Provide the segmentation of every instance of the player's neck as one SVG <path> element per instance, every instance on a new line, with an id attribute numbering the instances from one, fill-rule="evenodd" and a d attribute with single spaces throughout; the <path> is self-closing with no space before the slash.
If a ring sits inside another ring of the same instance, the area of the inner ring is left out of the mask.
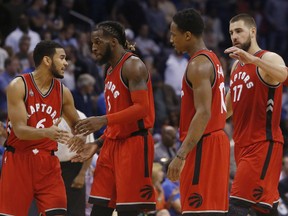
<path id="1" fill-rule="evenodd" d="M 253 55 L 260 50 L 262 49 L 258 46 L 258 45 L 256 42 L 255 44 L 251 44 L 250 49 L 249 47 L 248 53 L 252 54 Z"/>
<path id="2" fill-rule="evenodd" d="M 207 49 L 207 48 L 204 42 L 202 41 L 204 40 L 199 40 L 198 42 L 194 43 L 194 46 L 190 46 L 192 47 L 188 50 L 188 54 L 191 56 L 192 56 L 197 52 L 201 50 L 203 50 Z"/>
<path id="3" fill-rule="evenodd" d="M 33 78 L 35 82 L 35 83 L 39 89 L 43 89 L 50 88 L 53 77 L 50 71 L 49 72 L 48 70 L 46 74 L 45 71 L 40 69 L 41 70 L 37 69 L 32 73 L 33 77 Z"/>
<path id="4" fill-rule="evenodd" d="M 110 63 L 111 67 L 114 68 L 118 63 L 127 51 L 124 49 L 119 49 L 115 51 L 114 54 L 109 63 Z"/>

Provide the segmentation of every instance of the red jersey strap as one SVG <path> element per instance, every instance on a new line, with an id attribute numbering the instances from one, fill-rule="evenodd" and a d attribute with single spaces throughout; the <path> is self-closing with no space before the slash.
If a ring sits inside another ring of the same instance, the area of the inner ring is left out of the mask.
<path id="1" fill-rule="evenodd" d="M 258 51 L 253 55 L 256 56 L 260 58 L 267 52 L 269 51 L 266 50 L 260 50 Z"/>

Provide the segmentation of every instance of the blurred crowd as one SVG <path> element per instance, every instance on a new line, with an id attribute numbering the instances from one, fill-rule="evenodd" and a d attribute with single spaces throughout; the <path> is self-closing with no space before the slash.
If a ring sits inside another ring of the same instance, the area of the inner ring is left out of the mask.
<path id="1" fill-rule="evenodd" d="M 287 44 L 288 22 L 288 0 L 229 0 L 225 1 L 217 0 L 0 0 L 0 121 L 5 126 L 7 115 L 6 90 L 8 84 L 16 76 L 23 73 L 31 73 L 34 69 L 32 51 L 37 43 L 41 40 L 53 40 L 64 46 L 69 65 L 65 72 L 63 83 L 72 91 L 76 108 L 84 113 L 87 117 L 105 114 L 105 104 L 103 95 L 105 72 L 105 66 L 96 65 L 91 50 L 90 33 L 96 23 L 105 20 L 117 20 L 125 26 L 127 38 L 132 44 L 136 44 L 136 53 L 145 63 L 151 74 L 153 86 L 156 116 L 155 126 L 153 131 L 155 142 L 155 163 L 153 167 L 153 179 L 158 195 L 158 208 L 169 210 L 161 215 L 177 215 L 180 211 L 180 205 L 178 185 L 165 178 L 165 172 L 170 159 L 174 157 L 177 148 L 180 144 L 178 140 L 178 127 L 182 78 L 189 59 L 187 55 L 175 52 L 169 41 L 169 26 L 173 16 L 177 10 L 192 7 L 198 10 L 202 15 L 205 22 L 205 28 L 204 37 L 207 47 L 215 52 L 221 61 L 226 78 L 226 86 L 229 87 L 229 77 L 232 61 L 222 51 L 231 45 L 228 26 L 231 17 L 239 13 L 248 13 L 254 16 L 258 30 L 258 41 L 261 48 L 276 52 L 281 55 L 287 64 L 288 60 Z M 286 170 L 280 178 L 284 179 L 288 173 L 287 162 L 288 154 L 287 150 L 288 142 L 288 89 L 284 87 L 283 96 L 283 108 L 281 125 L 285 139 L 285 149 L 283 159 L 283 166 Z M 230 138 L 233 129 L 227 120 L 226 131 Z M 234 164 L 231 168 L 231 181 L 235 172 Z M 288 205 L 288 198 L 285 199 L 286 191 L 283 196 L 284 204 Z M 99 137 L 104 130 L 94 134 L 95 138 Z M 2 145 L 5 139 L 1 139 Z M 2 133 L 0 129 L 0 138 Z M 288 189 L 283 186 L 284 190 Z"/>

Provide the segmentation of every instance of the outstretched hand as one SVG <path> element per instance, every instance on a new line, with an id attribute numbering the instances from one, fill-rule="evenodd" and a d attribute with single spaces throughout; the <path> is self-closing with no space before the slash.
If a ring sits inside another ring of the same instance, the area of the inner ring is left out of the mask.
<path id="1" fill-rule="evenodd" d="M 240 61 L 241 62 L 245 64 L 249 64 L 254 62 L 257 57 L 256 57 L 245 51 L 237 47 L 233 46 L 234 47 L 230 47 L 225 50 L 224 53 L 229 54 L 229 57 L 233 58 Z"/>
<path id="2" fill-rule="evenodd" d="M 78 154 L 73 157 L 72 157 L 71 161 L 74 162 L 83 162 L 87 160 L 93 156 L 96 152 L 98 147 L 97 144 L 85 144 L 81 152 L 77 153 Z"/>
<path id="3" fill-rule="evenodd" d="M 61 121 L 61 118 L 57 118 L 59 119 L 50 127 L 45 129 L 46 135 L 46 137 L 50 138 L 50 139 L 58 142 L 59 143 L 64 143 L 66 144 L 70 139 L 72 135 L 71 133 L 65 130 L 59 128 L 58 126 Z"/>
<path id="4" fill-rule="evenodd" d="M 107 120 L 105 116 L 94 116 L 81 120 L 79 120 L 75 126 L 75 133 L 78 134 L 82 134 L 86 136 L 94 132 L 99 130 L 104 126 L 107 124 Z"/>
<path id="5" fill-rule="evenodd" d="M 72 136 L 68 141 L 67 144 L 69 149 L 73 152 L 80 153 L 83 149 L 86 142 L 86 136 L 76 135 Z"/>

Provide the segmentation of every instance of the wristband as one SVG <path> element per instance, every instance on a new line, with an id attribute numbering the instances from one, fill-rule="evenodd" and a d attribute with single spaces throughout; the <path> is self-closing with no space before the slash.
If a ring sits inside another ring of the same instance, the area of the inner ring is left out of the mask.
<path id="1" fill-rule="evenodd" d="M 103 145 L 104 141 L 103 139 L 99 139 L 95 140 L 95 142 L 98 146 L 100 149 Z"/>
<path id="2" fill-rule="evenodd" d="M 176 157 L 181 160 L 183 161 L 187 159 L 186 158 L 181 156 L 177 154 Z"/>

